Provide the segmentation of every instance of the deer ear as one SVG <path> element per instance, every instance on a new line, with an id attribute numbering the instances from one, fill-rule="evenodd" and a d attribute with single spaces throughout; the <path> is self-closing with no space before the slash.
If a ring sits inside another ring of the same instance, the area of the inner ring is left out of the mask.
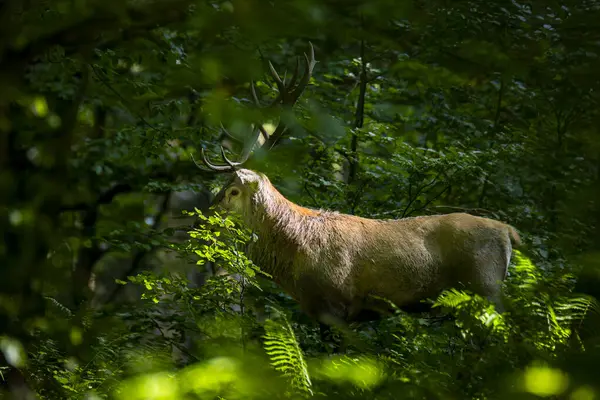
<path id="1" fill-rule="evenodd" d="M 260 178 L 256 173 L 249 171 L 239 171 L 237 174 L 238 178 L 241 182 L 244 185 L 252 190 L 257 190 L 259 184 Z"/>

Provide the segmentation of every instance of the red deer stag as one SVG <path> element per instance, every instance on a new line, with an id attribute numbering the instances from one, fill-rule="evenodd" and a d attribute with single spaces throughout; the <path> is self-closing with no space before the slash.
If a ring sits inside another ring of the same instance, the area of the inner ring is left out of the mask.
<path id="1" fill-rule="evenodd" d="M 294 204 L 277 191 L 264 174 L 241 168 L 262 133 L 265 140 L 263 146 L 272 147 L 287 129 L 281 122 L 270 136 L 262 127 L 255 129 L 250 145 L 245 146 L 240 162 L 232 162 L 220 148 L 224 165 L 214 165 L 202 151 L 202 162 L 213 171 L 233 173 L 231 179 L 215 197 L 213 204 L 219 208 L 241 214 L 243 222 L 258 235 L 258 240 L 248 246 L 248 256 L 260 267 L 273 276 L 275 281 L 295 299 L 306 313 L 322 322 L 351 321 L 380 314 L 387 303 L 377 298 L 384 298 L 401 308 L 417 305 L 421 300 L 434 297 L 445 289 L 462 287 L 487 297 L 501 307 L 501 282 L 505 279 L 513 247 L 521 241 L 513 227 L 495 220 L 460 213 L 389 220 L 370 219 L 323 210 L 314 210 Z M 286 85 L 269 62 L 271 73 L 279 91 L 276 101 L 285 106 L 292 107 L 308 83 L 315 64 L 312 44 L 310 57 L 305 55 L 305 72 L 296 86 L 298 70 Z M 253 99 L 258 103 L 255 90 L 252 84 Z"/>

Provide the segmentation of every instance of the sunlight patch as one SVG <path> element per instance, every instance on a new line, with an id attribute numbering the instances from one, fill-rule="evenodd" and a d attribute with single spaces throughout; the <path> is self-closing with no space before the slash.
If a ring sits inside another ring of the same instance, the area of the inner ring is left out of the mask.
<path id="1" fill-rule="evenodd" d="M 177 381 L 169 374 L 161 372 L 161 373 L 146 374 L 127 381 L 122 384 L 121 389 L 117 394 L 117 398 L 131 400 L 141 399 L 148 400 L 160 400 L 177 399 L 179 394 Z"/>
<path id="2" fill-rule="evenodd" d="M 340 383 L 348 382 L 352 383 L 358 387 L 364 389 L 370 389 L 377 385 L 385 378 L 385 374 L 381 364 L 372 358 L 366 357 L 342 357 L 338 358 L 334 358 L 323 361 L 317 373 L 322 376 L 330 380 Z"/>
<path id="3" fill-rule="evenodd" d="M 568 376 L 563 372 L 561 370 L 541 365 L 535 365 L 525 369 L 524 382 L 525 390 L 535 395 L 545 397 L 558 395 L 562 393 L 567 389 L 569 382 Z"/>

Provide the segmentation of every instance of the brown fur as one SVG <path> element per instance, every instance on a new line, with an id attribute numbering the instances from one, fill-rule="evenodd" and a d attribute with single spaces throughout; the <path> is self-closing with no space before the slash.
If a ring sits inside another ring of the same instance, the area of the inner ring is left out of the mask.
<path id="1" fill-rule="evenodd" d="M 498 221 L 461 213 L 390 220 L 379 220 L 301 207 L 284 198 L 271 184 L 266 176 L 243 169 L 235 172 L 231 182 L 223 188 L 216 200 L 225 210 L 234 210 L 240 213 L 248 227 L 257 233 L 258 241 L 248 247 L 249 256 L 256 264 L 271 275 L 295 299 L 308 314 L 322 320 L 327 316 L 346 321 L 354 320 L 367 310 L 382 311 L 384 303 L 373 298 L 377 296 L 387 299 L 399 307 L 407 306 L 426 298 L 434 297 L 445 289 L 462 287 L 488 297 L 501 307 L 500 282 L 505 278 L 513 246 L 519 246 L 520 238 L 514 228 Z"/>

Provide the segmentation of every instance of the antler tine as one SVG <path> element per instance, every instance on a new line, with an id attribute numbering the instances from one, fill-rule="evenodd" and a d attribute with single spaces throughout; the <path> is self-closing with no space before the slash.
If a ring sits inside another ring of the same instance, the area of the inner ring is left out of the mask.
<path id="1" fill-rule="evenodd" d="M 204 169 L 203 168 L 195 159 L 193 155 L 193 154 L 190 153 L 190 156 L 192 160 L 196 166 L 197 167 L 200 169 Z"/>
<path id="2" fill-rule="evenodd" d="M 266 132 L 263 127 L 259 124 L 259 128 L 254 130 L 254 134 L 251 138 L 251 139 L 244 148 L 240 162 L 240 163 L 244 163 L 249 157 L 252 151 L 252 150 L 258 141 L 258 139 L 262 131 L 262 133 L 267 135 L 266 139 L 268 139 L 268 134 Z"/>
<path id="3" fill-rule="evenodd" d="M 237 142 L 240 142 L 241 140 L 232 135 L 223 125 L 221 121 L 220 126 L 220 127 L 224 134 L 229 138 Z"/>
<path id="4" fill-rule="evenodd" d="M 225 162 L 232 170 L 241 164 L 232 161 L 226 156 L 224 147 L 222 146 L 220 146 L 220 150 L 221 156 L 222 158 Z"/>
<path id="5" fill-rule="evenodd" d="M 271 62 L 272 61 L 268 61 L 268 65 L 272 76 L 275 82 L 280 93 L 280 94 L 285 92 L 285 87 L 284 83 L 279 76 L 277 72 Z"/>
<path id="6" fill-rule="evenodd" d="M 261 127 L 259 129 L 255 130 L 254 134 L 249 141 L 245 143 L 241 156 L 239 161 L 235 162 L 231 161 L 226 155 L 223 146 L 221 146 L 221 155 L 226 164 L 231 168 L 235 169 L 245 163 L 249 157 L 255 144 L 256 144 L 261 133 L 261 129 L 265 129 Z M 223 130 L 227 131 L 222 125 L 221 125 Z"/>
<path id="7" fill-rule="evenodd" d="M 268 107 L 272 107 L 281 101 L 282 104 L 284 104 L 286 100 L 287 94 L 286 86 L 283 80 L 282 80 L 272 64 L 269 60 L 268 64 L 270 71 L 272 77 L 277 87 L 278 95 L 271 103 Z"/>
<path id="8" fill-rule="evenodd" d="M 253 80 L 251 83 L 251 89 L 253 100 L 258 107 L 262 108 L 260 101 L 257 96 L 255 86 Z M 277 83 L 278 89 L 278 93 L 277 97 L 265 108 L 269 108 L 278 103 L 282 98 L 282 92 L 278 84 Z"/>
<path id="9" fill-rule="evenodd" d="M 233 162 L 226 156 L 224 147 L 220 145 L 220 150 L 221 156 L 224 161 L 227 165 L 218 165 L 214 164 L 210 161 L 206 155 L 204 147 L 201 149 L 201 153 L 203 164 L 211 170 L 218 172 L 232 172 L 238 167 L 246 161 L 249 156 L 248 152 L 244 151 L 242 158 L 239 162 Z M 231 135 L 221 122 L 220 127 L 225 134 L 235 140 L 239 140 L 232 135 Z M 202 168 L 196 161 L 192 155 L 192 159 L 196 166 Z"/>
<path id="10" fill-rule="evenodd" d="M 205 151 L 203 147 L 201 150 L 202 162 L 210 169 L 217 172 L 231 172 L 233 167 L 230 165 L 216 165 L 209 161 L 205 153 Z M 194 163 L 199 167 L 201 166 L 194 160 Z M 222 146 L 221 145 L 222 153 L 224 150 Z M 193 160 L 193 155 L 192 158 Z"/>
<path id="11" fill-rule="evenodd" d="M 313 45 L 309 41 L 310 51 L 310 58 L 305 52 L 304 55 L 306 66 L 305 71 L 300 82 L 299 83 L 297 88 L 293 90 L 291 98 L 292 98 L 294 102 L 298 99 L 308 84 L 312 75 L 313 70 L 316 64 Z"/>
<path id="12" fill-rule="evenodd" d="M 255 81 L 251 81 L 251 93 L 254 101 L 257 106 L 260 107 L 261 105 L 256 93 L 254 82 Z"/>
<path id="13" fill-rule="evenodd" d="M 242 153 L 242 155 L 239 161 L 235 162 L 231 160 L 226 156 L 224 147 L 220 145 L 220 150 L 221 156 L 223 160 L 227 165 L 216 165 L 209 161 L 204 152 L 204 148 L 201 149 L 202 159 L 205 165 L 214 171 L 223 172 L 232 172 L 245 163 L 248 159 L 254 146 L 256 143 L 260 134 L 261 134 L 261 130 L 257 129 L 254 134 L 251 138 L 251 140 L 247 142 Z M 194 161 L 198 167 L 199 165 L 194 160 Z"/>
<path id="14" fill-rule="evenodd" d="M 300 60 L 299 57 L 296 57 L 296 64 L 293 75 L 292 76 L 288 85 L 288 87 L 293 87 L 295 84 L 298 77 L 299 71 Z"/>
<path id="15" fill-rule="evenodd" d="M 258 127 L 258 128 L 262 134 L 265 140 L 265 143 L 269 138 L 270 136 L 263 126 L 259 124 Z"/>

